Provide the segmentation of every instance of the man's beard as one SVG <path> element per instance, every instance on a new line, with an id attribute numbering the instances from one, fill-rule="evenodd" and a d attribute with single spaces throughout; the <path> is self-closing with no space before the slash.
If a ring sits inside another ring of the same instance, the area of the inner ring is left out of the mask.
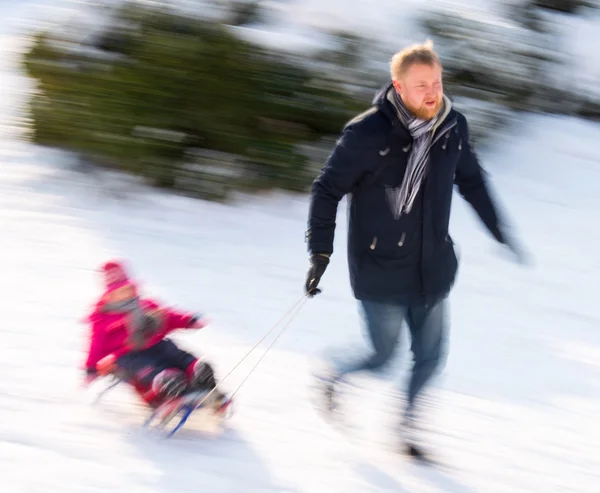
<path id="1" fill-rule="evenodd" d="M 408 110 L 415 116 L 419 119 L 426 120 L 430 120 L 434 118 L 440 111 L 442 107 L 443 103 L 443 99 L 441 96 L 436 102 L 435 106 L 431 107 L 427 107 L 424 102 L 420 107 L 415 107 L 404 102 Z"/>

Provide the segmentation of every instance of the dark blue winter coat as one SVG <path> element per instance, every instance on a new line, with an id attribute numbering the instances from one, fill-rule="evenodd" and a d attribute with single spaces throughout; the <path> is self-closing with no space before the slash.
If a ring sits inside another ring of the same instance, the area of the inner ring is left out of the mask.
<path id="1" fill-rule="evenodd" d="M 348 257 L 351 285 L 356 299 L 404 302 L 417 299 L 433 302 L 448 294 L 455 280 L 458 264 L 452 240 L 448 232 L 453 186 L 457 185 L 460 193 L 472 206 L 488 229 L 498 241 L 503 242 L 498 216 L 486 184 L 485 174 L 470 146 L 467 122 L 462 114 L 452 109 L 435 131 L 427 175 L 410 213 L 395 219 L 388 201 L 386 189 L 400 187 L 406 169 L 412 138 L 399 119 L 395 108 L 386 95 L 393 86 L 389 85 L 374 99 L 374 106 L 348 123 L 320 175 L 313 184 L 307 234 L 308 250 L 313 253 L 332 253 L 338 202 L 349 193 Z"/>

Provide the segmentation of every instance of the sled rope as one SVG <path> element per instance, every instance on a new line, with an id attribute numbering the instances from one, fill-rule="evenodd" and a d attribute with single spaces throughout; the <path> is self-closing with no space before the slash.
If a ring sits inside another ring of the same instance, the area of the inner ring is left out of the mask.
<path id="1" fill-rule="evenodd" d="M 296 311 L 292 314 L 287 322 L 283 325 L 281 329 L 274 339 L 261 356 L 258 360 L 249 371 L 247 375 L 233 392 L 231 395 L 231 399 L 238 392 L 243 385 L 248 379 L 270 350 L 275 344 L 290 324 L 296 317 L 299 313 L 301 309 L 304 305 L 308 298 L 309 297 L 303 297 L 303 299 L 295 304 L 293 308 L 296 308 Z M 292 312 L 290 310 L 288 313 Z"/>
<path id="2" fill-rule="evenodd" d="M 257 347 L 284 321 L 287 316 L 295 310 L 295 313 L 293 313 L 272 342 L 267 348 L 263 354 L 251 369 L 246 376 L 230 396 L 231 399 L 236 394 L 280 337 L 285 330 L 298 314 L 305 303 L 308 299 L 308 297 L 305 293 L 299 300 L 294 303 L 290 309 L 276 322 L 272 326 L 263 336 L 241 359 L 216 385 L 197 405 L 199 406 L 217 390 L 224 380 L 226 380 Z"/>

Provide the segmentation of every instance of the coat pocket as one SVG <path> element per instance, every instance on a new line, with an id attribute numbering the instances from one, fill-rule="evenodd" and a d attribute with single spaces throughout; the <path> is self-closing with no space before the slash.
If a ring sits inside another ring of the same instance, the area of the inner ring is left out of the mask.
<path id="1" fill-rule="evenodd" d="M 406 237 L 406 233 L 404 232 L 400 235 L 399 239 L 396 244 L 398 248 L 403 248 L 405 243 Z M 378 238 L 378 236 L 373 236 L 373 237 L 369 246 L 369 250 L 373 251 L 377 250 Z M 389 250 L 389 245 L 387 249 Z M 382 250 L 380 247 L 380 251 Z"/>

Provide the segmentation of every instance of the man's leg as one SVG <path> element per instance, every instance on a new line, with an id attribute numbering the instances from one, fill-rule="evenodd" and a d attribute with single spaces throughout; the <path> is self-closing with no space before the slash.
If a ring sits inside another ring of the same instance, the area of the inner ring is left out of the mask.
<path id="1" fill-rule="evenodd" d="M 407 314 L 407 309 L 404 305 L 366 301 L 361 301 L 360 306 L 365 328 L 373 348 L 371 354 L 358 360 L 340 363 L 336 368 L 339 377 L 358 371 L 373 371 L 382 370 L 389 362 L 396 350 L 402 326 Z"/>
<path id="2" fill-rule="evenodd" d="M 443 363 L 443 346 L 447 330 L 446 309 L 446 300 L 444 299 L 432 306 L 411 305 L 408 312 L 408 323 L 411 336 L 411 350 L 413 354 L 414 361 L 408 394 L 408 410 L 412 411 L 423 389 Z"/>
<path id="3" fill-rule="evenodd" d="M 396 350 L 400 334 L 407 312 L 407 307 L 399 304 L 381 303 L 361 300 L 360 305 L 365 327 L 373 348 L 371 354 L 357 360 L 347 360 L 333 364 L 332 374 L 325 378 L 323 391 L 326 409 L 331 411 L 336 407 L 335 394 L 337 383 L 348 374 L 361 371 L 375 371 L 382 370 L 389 362 Z"/>

